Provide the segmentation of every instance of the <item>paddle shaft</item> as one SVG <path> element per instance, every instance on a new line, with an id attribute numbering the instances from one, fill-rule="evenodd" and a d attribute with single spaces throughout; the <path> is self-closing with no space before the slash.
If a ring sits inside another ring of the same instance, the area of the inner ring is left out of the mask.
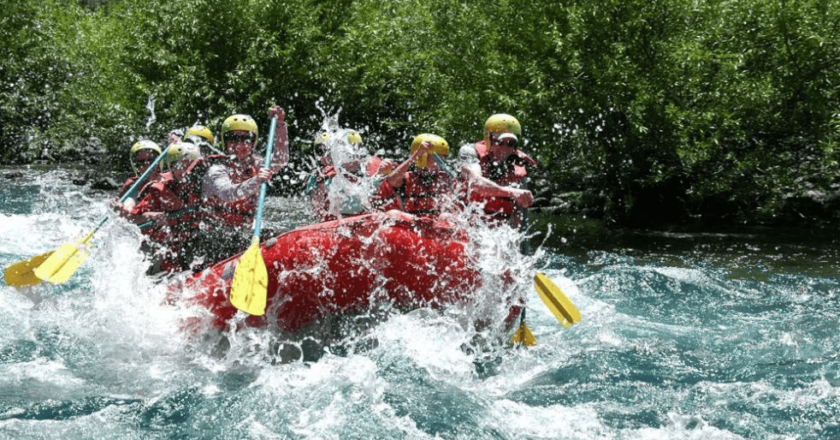
<path id="1" fill-rule="evenodd" d="M 260 187 L 257 208 L 254 225 L 254 234 L 251 244 L 237 262 L 231 282 L 229 297 L 230 303 L 239 310 L 252 315 L 261 316 L 265 314 L 267 299 L 268 274 L 262 255 L 259 240 L 267 182 L 263 182 Z M 264 167 L 270 167 L 275 137 L 276 119 L 272 116 Z"/>
<path id="2" fill-rule="evenodd" d="M 438 154 L 433 152 L 432 157 L 437 164 L 452 178 L 456 178 L 455 174 L 448 165 Z"/>
<path id="3" fill-rule="evenodd" d="M 119 204 L 123 204 L 127 199 L 136 197 L 140 187 L 168 153 L 171 145 L 166 147 L 163 151 L 152 163 L 138 178 L 119 200 Z M 102 217 L 99 223 L 89 235 L 92 236 L 96 231 L 102 227 L 109 218 L 107 214 Z"/>
<path id="4" fill-rule="evenodd" d="M 263 212 L 265 195 L 267 190 L 267 182 L 263 182 L 260 187 L 260 191 L 258 199 L 257 211 L 255 216 L 254 231 L 254 238 L 259 239 L 261 228 L 261 221 Z M 270 167 L 273 151 L 277 119 L 272 116 L 265 159 L 263 166 L 267 168 Z"/>

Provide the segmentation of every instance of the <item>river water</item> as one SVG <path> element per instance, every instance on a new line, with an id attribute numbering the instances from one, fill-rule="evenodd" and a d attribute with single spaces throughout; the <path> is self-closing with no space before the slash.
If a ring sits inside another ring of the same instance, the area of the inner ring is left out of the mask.
<path id="1" fill-rule="evenodd" d="M 736 234 L 633 234 L 601 250 L 539 248 L 527 264 L 552 278 L 582 312 L 582 322 L 563 330 L 526 281 L 529 324 L 539 343 L 531 349 L 496 348 L 488 353 L 469 349 L 475 335 L 458 322 L 458 311 L 391 313 L 343 336 L 352 343 L 323 347 L 315 358 L 283 363 L 265 355 L 265 328 L 228 334 L 188 335 L 178 322 L 197 311 L 165 304 L 166 288 L 145 274 L 138 233 L 120 220 L 111 220 L 96 234 L 92 254 L 68 283 L 24 288 L 0 287 L 0 439 L 129 439 L 248 438 L 259 439 L 737 439 L 840 438 L 840 364 L 838 328 L 840 282 L 836 242 Z M 73 186 L 64 170 L 37 173 L 26 171 L 23 178 L 0 181 L 0 265 L 4 266 L 53 249 L 87 232 L 105 212 L 112 194 Z M 267 226 L 286 230 L 310 221 L 301 199 L 271 197 L 267 209 Z M 221 338 L 231 347 L 219 350 Z"/>

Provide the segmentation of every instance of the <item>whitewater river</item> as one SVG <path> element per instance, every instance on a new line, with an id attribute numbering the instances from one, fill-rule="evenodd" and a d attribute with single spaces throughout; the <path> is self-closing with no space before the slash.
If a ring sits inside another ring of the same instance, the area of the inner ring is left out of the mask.
<path id="1" fill-rule="evenodd" d="M 96 235 L 90 257 L 68 283 L 27 288 L 0 287 L 0 438 L 17 439 L 575 439 L 840 439 L 840 339 L 837 335 L 840 312 L 840 282 L 836 242 L 769 241 L 750 235 L 638 235 L 609 250 L 537 249 L 536 256 L 509 264 L 542 270 L 561 287 L 582 312 L 583 321 L 564 330 L 544 306 L 528 281 L 521 286 L 528 300 L 528 320 L 539 344 L 531 349 L 475 348 L 475 333 L 460 321 L 458 310 L 376 313 L 363 328 L 347 327 L 334 343 L 316 347 L 307 359 L 282 363 L 270 350 L 276 339 L 267 329 L 198 334 L 185 331 L 180 323 L 202 311 L 165 304 L 166 288 L 145 274 L 139 234 L 124 222 L 112 219 Z M 106 212 L 111 194 L 71 185 L 65 171 L 27 172 L 22 179 L 0 179 L 0 266 L 8 265 L 55 248 L 89 231 Z M 267 213 L 269 227 L 286 229 L 310 222 L 301 200 L 270 197 Z"/>

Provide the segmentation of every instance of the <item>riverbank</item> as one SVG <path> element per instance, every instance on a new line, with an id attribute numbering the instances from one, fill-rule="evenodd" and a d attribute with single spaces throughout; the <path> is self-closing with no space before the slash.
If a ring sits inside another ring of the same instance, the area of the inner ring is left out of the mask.
<path id="1" fill-rule="evenodd" d="M 685 267 L 688 260 L 693 265 L 714 264 L 728 269 L 732 279 L 751 279 L 765 282 L 768 273 L 798 273 L 816 277 L 825 276 L 840 276 L 840 241 L 835 228 L 823 226 L 779 227 L 757 226 L 706 228 L 690 225 L 675 225 L 661 229 L 642 229 L 608 225 L 604 221 L 575 215 L 559 215 L 536 211 L 531 216 L 533 236 L 531 247 L 541 245 L 582 261 L 591 261 L 593 253 L 601 252 L 621 255 L 631 259 L 640 259 L 639 263 L 656 263 Z"/>

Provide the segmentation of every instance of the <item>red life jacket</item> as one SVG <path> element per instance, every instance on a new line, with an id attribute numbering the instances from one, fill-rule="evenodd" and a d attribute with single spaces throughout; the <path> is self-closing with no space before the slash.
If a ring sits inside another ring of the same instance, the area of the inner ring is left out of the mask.
<path id="1" fill-rule="evenodd" d="M 201 210 L 203 215 L 203 219 L 207 219 L 209 224 L 213 224 L 236 228 L 247 228 L 251 226 L 256 212 L 256 197 L 247 197 L 234 202 L 226 203 L 216 195 L 204 198 Z M 257 175 L 259 168 L 254 166 L 244 170 L 240 170 L 240 165 L 224 155 L 210 155 L 203 159 L 207 164 L 206 170 L 216 164 L 220 164 L 233 171 L 230 175 L 232 184 L 239 184 Z M 201 176 L 202 180 L 206 171 Z"/>
<path id="2" fill-rule="evenodd" d="M 368 176 L 374 176 L 378 173 L 382 163 L 382 158 L 376 156 L 372 156 L 367 162 L 365 166 Z"/>
<path id="3" fill-rule="evenodd" d="M 170 173 L 162 173 L 159 179 L 144 186 L 138 195 L 138 202 L 131 211 L 131 215 L 141 215 L 148 212 L 162 212 L 166 213 L 179 211 L 185 207 L 180 197 L 171 190 L 174 180 Z M 156 224 L 143 228 L 140 231 L 150 240 L 167 247 L 172 247 L 187 240 L 188 234 L 167 224 L 160 225 Z M 166 223 L 175 224 L 172 220 Z"/>
<path id="4" fill-rule="evenodd" d="M 503 164 L 495 164 L 483 140 L 473 145 L 478 156 L 483 178 L 487 178 L 502 186 L 510 186 L 520 183 L 526 178 L 528 173 L 527 166 L 536 168 L 538 164 L 535 160 L 520 150 L 516 149 Z M 471 193 L 469 201 L 478 202 L 486 202 L 484 206 L 484 213 L 501 220 L 507 220 L 513 215 L 516 207 L 513 199 L 505 197 L 492 197 L 487 200 Z"/>
<path id="5" fill-rule="evenodd" d="M 194 218 L 197 209 L 191 209 L 185 205 L 176 190 L 178 183 L 170 173 L 161 173 L 161 179 L 145 186 L 140 196 L 141 200 L 131 213 L 138 214 L 145 212 L 164 212 L 167 218 L 164 224 L 141 228 L 141 232 L 148 238 L 140 246 L 149 255 L 152 262 L 150 272 L 178 272 L 187 269 L 179 257 L 190 237 L 192 227 L 197 227 L 197 223 Z"/>
<path id="6" fill-rule="evenodd" d="M 419 171 L 411 171 L 404 174 L 405 182 L 401 189 L 403 208 L 405 212 L 417 215 L 430 214 L 436 214 L 440 212 L 440 197 L 454 192 L 454 184 L 452 179 L 444 170 L 437 170 L 433 173 L 426 174 Z"/>
<path id="7" fill-rule="evenodd" d="M 205 175 L 211 165 L 222 160 L 226 156 L 222 155 L 205 156 L 191 162 L 184 171 L 184 176 L 180 182 L 175 182 L 172 189 L 179 195 L 187 206 L 197 206 L 201 204 L 201 189 Z"/>
<path id="8" fill-rule="evenodd" d="M 117 196 L 114 200 L 118 202 L 127 192 L 135 183 L 140 177 L 136 175 L 128 178 L 124 183 L 122 187 L 119 191 Z M 134 197 L 135 201 L 139 201 L 140 195 L 145 188 L 149 185 L 160 179 L 160 177 L 156 177 L 154 178 L 148 178 L 138 189 Z"/>
<path id="9" fill-rule="evenodd" d="M 403 210 L 401 199 L 397 191 L 390 183 L 387 179 L 384 179 L 379 186 L 371 199 L 371 205 L 376 209 L 380 211 L 399 210 Z"/>
<path id="10" fill-rule="evenodd" d="M 199 227 L 199 222 L 207 216 L 201 209 L 203 202 L 201 195 L 201 188 L 204 175 L 213 161 L 204 157 L 190 163 L 184 171 L 184 177 L 179 181 L 172 177 L 166 181 L 166 189 L 175 195 L 181 200 L 181 207 L 176 210 L 168 211 L 167 216 L 173 224 L 172 228 L 188 239 L 193 229 Z M 217 156 L 207 156 L 212 159 Z"/>

